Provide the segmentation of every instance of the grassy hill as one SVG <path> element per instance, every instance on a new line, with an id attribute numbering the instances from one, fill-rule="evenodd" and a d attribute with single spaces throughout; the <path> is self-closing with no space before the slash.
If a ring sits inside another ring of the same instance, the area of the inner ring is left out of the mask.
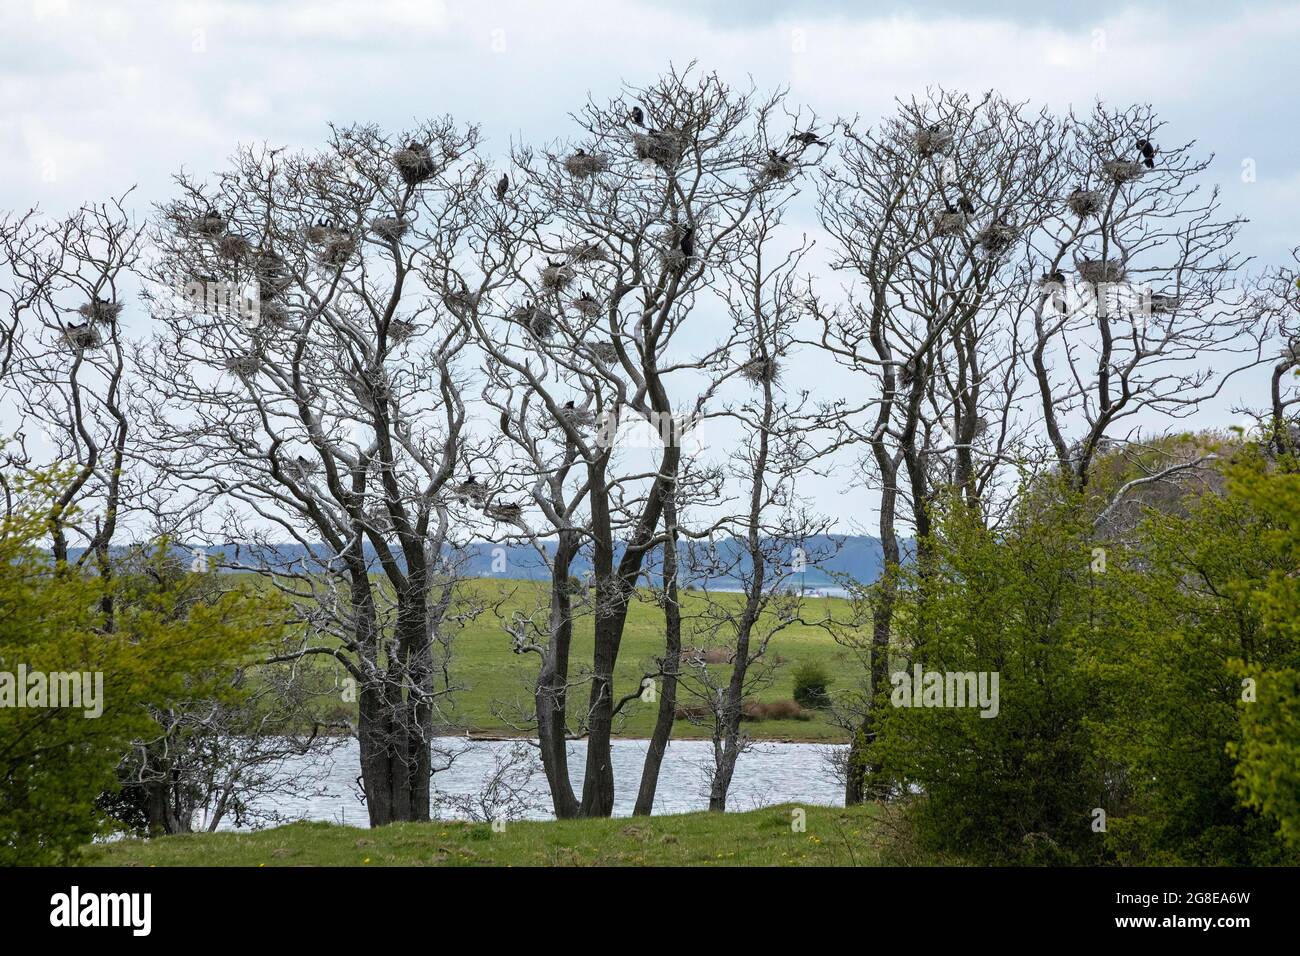
<path id="1" fill-rule="evenodd" d="M 300 823 L 252 833 L 200 834 L 125 841 L 88 848 L 86 863 L 98 866 L 380 866 L 751 865 L 840 866 L 943 862 L 900 847 L 894 828 L 876 823 L 879 811 L 873 806 L 846 808 L 783 805 L 742 813 L 713 814 L 705 812 L 644 818 L 511 822 L 499 833 L 486 824 L 440 822 L 396 825 L 370 830 L 324 823 Z M 796 808 L 805 812 L 804 829 L 799 832 L 791 826 Z"/>
<path id="2" fill-rule="evenodd" d="M 538 581 L 471 580 L 466 586 L 493 610 L 482 613 L 460 633 L 453 644 L 452 681 L 460 688 L 442 710 L 447 729 L 486 735 L 510 735 L 520 732 L 525 714 L 532 712 L 531 690 L 537 667 L 537 655 L 515 655 L 502 624 L 514 610 L 543 608 L 548 592 Z M 761 703 L 792 699 L 794 673 L 798 665 L 813 660 L 833 676 L 832 690 L 849 686 L 859 675 L 852 654 L 836 643 L 825 628 L 797 624 L 780 633 L 769 647 L 769 659 L 779 662 L 770 684 L 757 690 L 753 698 Z M 663 611 L 644 599 L 632 603 L 616 672 L 616 693 L 621 695 L 635 688 L 663 648 Z M 813 711 L 806 720 L 765 720 L 745 723 L 751 737 L 835 742 L 844 739 L 843 732 L 827 720 L 825 713 Z M 696 620 L 706 605 L 698 595 L 683 595 L 683 647 L 706 647 L 710 645 L 705 622 Z M 628 737 L 649 737 L 659 705 L 634 701 L 626 710 L 616 733 Z M 579 681 L 590 663 L 592 650 L 592 617 L 578 619 L 571 659 L 571 681 Z M 846 600 L 809 598 L 804 618 L 811 620 L 828 614 L 844 620 L 850 611 Z M 673 736 L 683 738 L 709 736 L 710 727 L 678 719 Z M 339 682 L 346 676 L 337 664 L 318 657 L 319 666 L 336 669 Z M 684 691 L 678 701 L 689 704 L 696 699 Z M 717 599 L 740 601 L 740 595 L 717 595 Z M 718 664 L 711 669 L 722 673 L 728 666 Z M 584 701 L 584 684 L 576 691 Z"/>

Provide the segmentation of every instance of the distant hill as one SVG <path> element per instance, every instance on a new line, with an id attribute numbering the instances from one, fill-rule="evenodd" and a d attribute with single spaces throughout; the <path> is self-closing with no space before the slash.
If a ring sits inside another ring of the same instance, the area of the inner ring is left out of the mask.
<path id="1" fill-rule="evenodd" d="M 863 584 L 873 582 L 881 575 L 882 553 L 878 538 L 855 535 L 832 535 L 810 538 L 805 548 L 806 571 L 800 576 L 804 586 L 817 588 L 834 586 L 839 575 Z M 466 573 L 471 576 L 529 580 L 546 580 L 549 576 L 546 564 L 534 549 L 529 545 L 475 542 L 466 549 Z M 247 544 L 232 542 L 224 545 L 208 547 L 206 551 L 213 564 L 240 564 L 252 566 L 262 563 L 281 564 L 304 557 L 305 548 L 297 544 L 276 545 L 269 554 L 264 552 L 260 559 Z M 730 565 L 738 555 L 743 555 L 743 543 L 737 539 L 723 539 L 716 544 L 721 564 Z M 590 553 L 582 553 L 573 563 L 573 576 L 582 577 L 591 570 Z M 729 579 L 714 575 L 713 586 L 727 586 Z M 543 542 L 547 555 L 554 554 L 555 541 Z M 792 564 L 796 556 L 791 552 L 787 558 Z M 178 552 L 189 553 L 186 549 L 178 548 Z M 741 567 L 747 566 L 747 561 L 741 560 Z"/>

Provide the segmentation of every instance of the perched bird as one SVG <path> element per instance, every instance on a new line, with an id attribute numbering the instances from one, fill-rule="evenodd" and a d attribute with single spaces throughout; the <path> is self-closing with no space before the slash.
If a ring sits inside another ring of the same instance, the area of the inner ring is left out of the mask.
<path id="1" fill-rule="evenodd" d="M 972 202 L 963 194 L 959 199 L 957 205 L 960 210 L 964 213 L 972 216 L 975 212 L 975 208 Z"/>
<path id="2" fill-rule="evenodd" d="M 585 157 L 587 154 L 583 148 L 577 148 L 572 156 L 577 157 Z"/>
<path id="3" fill-rule="evenodd" d="M 630 112 L 630 118 L 633 124 L 641 127 L 645 127 L 644 118 L 644 112 L 640 106 L 633 106 Z"/>
<path id="4" fill-rule="evenodd" d="M 296 463 L 299 470 L 303 472 L 311 471 L 312 465 L 309 459 L 300 454 L 301 455 L 296 456 Z"/>
<path id="5" fill-rule="evenodd" d="M 1064 289 L 1066 282 L 1066 278 L 1063 272 L 1057 270 L 1049 273 L 1044 273 L 1041 282 L 1050 289 L 1050 299 L 1058 313 L 1064 314 L 1068 311 L 1064 296 Z"/>
<path id="6" fill-rule="evenodd" d="M 1149 169 L 1154 168 L 1154 159 L 1156 152 L 1155 146 L 1148 139 L 1137 139 L 1136 146 L 1142 155 L 1145 166 Z"/>
<path id="7" fill-rule="evenodd" d="M 504 200 L 509 187 L 509 180 L 507 175 L 503 174 L 497 183 L 496 188 L 496 198 L 500 201 Z"/>
<path id="8" fill-rule="evenodd" d="M 569 400 L 564 403 L 564 408 L 568 410 L 572 410 L 575 408 L 575 404 L 574 400 Z"/>
<path id="9" fill-rule="evenodd" d="M 693 257 L 695 249 L 694 236 L 695 230 L 695 226 L 689 226 L 682 232 L 679 246 L 682 253 L 688 262 Z"/>

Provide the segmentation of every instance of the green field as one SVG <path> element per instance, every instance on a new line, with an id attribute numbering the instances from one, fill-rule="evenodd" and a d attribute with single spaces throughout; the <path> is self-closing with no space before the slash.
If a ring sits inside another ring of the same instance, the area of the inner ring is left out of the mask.
<path id="1" fill-rule="evenodd" d="M 543 610 L 548 588 L 537 582 L 473 579 L 466 588 L 491 607 L 465 626 L 454 642 L 450 677 L 458 689 L 442 709 L 442 724 L 449 731 L 462 731 L 480 735 L 514 735 L 524 732 L 532 709 L 532 690 L 538 659 L 535 654 L 515 655 L 503 624 L 514 610 Z M 794 624 L 776 636 L 769 646 L 768 660 L 778 662 L 770 685 L 757 689 L 751 698 L 762 703 L 792 698 L 794 669 L 803 662 L 816 660 L 832 676 L 831 691 L 850 687 L 858 678 L 855 658 L 822 627 Z M 616 669 L 616 696 L 632 692 L 663 650 L 663 611 L 645 599 L 632 603 Z M 752 737 L 779 740 L 843 741 L 846 735 L 819 711 L 808 711 L 810 719 L 746 721 L 745 728 Z M 687 593 L 683 595 L 683 647 L 714 647 L 701 616 L 706 604 L 701 597 Z M 651 734 L 658 704 L 635 701 L 626 706 L 615 732 L 622 737 L 647 737 Z M 577 619 L 571 659 L 570 681 L 582 681 L 590 665 L 592 649 L 592 618 L 588 615 Z M 820 597 L 806 601 L 804 619 L 813 621 L 830 614 L 841 620 L 849 615 L 848 601 Z M 675 738 L 708 737 L 712 726 L 683 719 L 674 723 Z M 576 691 L 578 700 L 585 704 L 587 688 L 585 681 Z M 698 699 L 685 692 L 678 695 L 680 703 L 692 703 Z M 741 600 L 739 595 L 714 595 L 714 600 Z M 724 663 L 710 668 L 721 675 L 729 669 Z M 332 661 L 324 666 L 337 668 L 340 681 L 345 673 Z"/>
<path id="2" fill-rule="evenodd" d="M 150 840 L 128 840 L 87 848 L 85 862 L 93 866 L 328 866 L 739 865 L 841 866 L 946 862 L 903 849 L 891 826 L 881 823 L 875 806 L 849 808 L 803 807 L 805 829 L 801 832 L 792 827 L 795 805 L 780 805 L 744 813 L 698 813 L 638 818 L 513 822 L 497 833 L 488 824 L 444 823 L 397 824 L 373 830 L 316 822 L 293 824 L 264 831 L 173 836 Z"/>

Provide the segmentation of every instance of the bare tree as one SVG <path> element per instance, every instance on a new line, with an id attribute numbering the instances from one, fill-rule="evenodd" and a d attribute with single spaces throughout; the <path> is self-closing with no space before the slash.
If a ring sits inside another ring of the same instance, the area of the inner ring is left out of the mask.
<path id="1" fill-rule="evenodd" d="M 484 168 L 470 157 L 479 133 L 442 118 L 392 140 L 371 126 L 334 130 L 324 151 L 300 156 L 266 148 L 245 148 L 212 184 L 178 176 L 180 195 L 158 218 L 155 318 L 163 324 L 147 355 L 154 379 L 145 394 L 157 463 L 188 496 L 179 505 L 205 540 L 249 542 L 228 565 L 262 574 L 301 609 L 300 641 L 274 662 L 332 658 L 346 671 L 358 708 L 361 779 L 372 825 L 429 818 L 432 738 L 440 721 L 439 702 L 454 690 L 449 671 L 452 640 L 459 624 L 479 609 L 458 592 L 461 563 L 455 553 L 458 500 L 456 466 L 483 451 L 466 433 L 466 379 L 457 364 L 470 328 L 420 283 L 420 268 L 465 229 L 459 210 L 483 183 Z"/>
<path id="2" fill-rule="evenodd" d="M 1268 317 L 1272 335 L 1279 346 L 1273 356 L 1269 382 L 1269 402 L 1266 414 L 1268 425 L 1267 431 L 1271 447 L 1278 454 L 1296 454 L 1300 449 L 1300 430 L 1295 409 L 1300 403 L 1300 390 L 1296 389 L 1295 381 L 1300 364 L 1300 268 L 1300 246 L 1291 251 L 1293 264 L 1268 271 L 1261 277 L 1256 294 L 1257 307 Z"/>
<path id="3" fill-rule="evenodd" d="M 148 479 L 143 473 L 126 467 L 135 438 L 126 396 L 129 348 L 120 322 L 125 303 L 125 284 L 140 255 L 141 230 L 124 207 L 129 192 L 111 201 L 85 206 L 68 216 L 51 220 L 33 212 L 19 218 L 7 218 L 1 228 L 11 334 L 4 342 L 4 386 L 24 426 L 15 450 L 5 452 L 10 464 L 21 470 L 57 465 L 69 472 L 47 516 L 53 558 L 58 564 L 89 567 L 108 578 L 112 573 L 110 550 L 129 510 L 141 504 Z M 111 596 L 104 597 L 111 630 Z"/>
<path id="4" fill-rule="evenodd" d="M 899 522 L 911 523 L 916 549 L 923 549 L 930 532 L 930 501 L 939 488 L 955 485 L 974 508 L 982 508 L 1017 425 L 1012 417 L 1017 381 L 1014 317 L 1025 302 L 1026 274 L 1017 254 L 1048 213 L 1061 177 L 1055 157 L 1064 135 L 1045 110 L 1036 114 L 992 94 L 978 100 L 939 90 L 920 101 L 901 103 L 897 114 L 872 131 L 845 122 L 839 167 L 825 173 L 820 198 L 821 221 L 838 245 L 836 267 L 855 279 L 844 307 L 830 309 L 814 304 L 822 325 L 819 346 L 840 363 L 860 373 L 868 387 L 864 398 L 826 403 L 822 418 L 839 429 L 838 443 L 867 446 L 864 480 L 880 487 L 878 533 L 883 554 L 882 578 L 858 597 L 869 612 L 870 639 L 863 644 L 856 627 L 845 632 L 845 640 L 866 659 L 867 687 L 857 700 L 847 702 L 854 731 L 846 796 L 850 805 L 863 799 L 875 693 L 884 688 L 899 570 L 905 557 Z"/>
<path id="5" fill-rule="evenodd" d="M 720 481 L 704 481 L 696 501 L 713 503 L 725 494 L 722 487 L 734 483 L 736 512 L 719 519 L 709 514 L 707 536 L 688 530 L 687 575 L 702 586 L 697 598 L 702 609 L 688 617 L 693 647 L 683 654 L 688 676 L 682 680 L 712 721 L 713 764 L 709 777 L 709 809 L 723 812 L 738 759 L 751 743 L 740 727 L 754 692 L 770 683 L 776 664 L 767 654 L 773 641 L 796 622 L 805 624 L 802 574 L 834 554 L 835 547 L 825 536 L 830 524 L 799 501 L 800 481 L 810 476 L 821 453 L 809 439 L 809 389 L 792 390 L 781 384 L 805 298 L 794 282 L 808 246 L 806 242 L 785 253 L 776 244 L 781 217 L 780 205 L 762 198 L 754 220 L 741 231 L 748 249 L 738 258 L 726 293 L 732 322 L 741 333 L 738 355 L 733 358 L 736 379 L 753 392 L 748 398 L 727 404 L 724 417 L 741 431 Z M 739 587 L 739 595 L 713 591 L 712 582 Z M 690 502 L 692 484 L 682 484 L 682 498 Z M 720 650 L 727 666 L 719 671 L 715 652 Z"/>
<path id="6" fill-rule="evenodd" d="M 1194 142 L 1174 146 L 1162 135 L 1165 125 L 1149 105 L 1117 109 L 1098 104 L 1088 117 L 1067 119 L 1068 142 L 1060 158 L 1073 188 L 1032 238 L 1028 261 L 1041 268 L 1040 291 L 1022 327 L 1023 349 L 1036 388 L 1050 454 L 1073 488 L 1084 492 L 1100 449 L 1132 439 L 1141 424 L 1187 418 L 1216 397 L 1235 374 L 1260 363 L 1267 327 L 1251 297 L 1236 282 L 1246 259 L 1231 248 L 1243 220 L 1223 213 L 1217 188 L 1208 189 L 1199 181 L 1214 157 L 1196 155 Z M 1188 468 L 1190 461 L 1170 462 L 1169 475 Z"/>
<path id="7" fill-rule="evenodd" d="M 539 151 L 517 149 L 505 191 L 480 197 L 476 239 L 428 278 L 447 296 L 463 294 L 492 378 L 493 403 L 503 415 L 502 426 L 532 473 L 531 502 L 559 538 L 552 578 L 553 605 L 545 633 L 529 645 L 542 659 L 536 698 L 543 759 L 558 815 L 610 815 L 614 805 L 611 736 L 617 716 L 640 697 L 641 688 L 619 697 L 612 682 L 626 616 L 649 555 L 667 540 L 662 527 L 667 502 L 675 493 L 687 425 L 703 415 L 721 377 L 714 367 L 727 350 L 727 340 L 689 356 L 673 343 L 740 249 L 739 229 L 753 215 L 759 195 L 783 190 L 822 150 L 788 134 L 799 117 L 782 117 L 774 134 L 781 94 L 762 99 L 731 90 L 716 77 L 687 70 L 603 104 L 592 101 L 574 119 L 580 131 L 574 143 Z M 571 794 L 562 741 L 571 704 L 568 650 L 573 620 L 559 589 L 567 585 L 566 561 L 581 548 L 589 548 L 594 572 L 592 614 L 595 637 L 587 704 L 575 723 L 588 742 L 582 797 Z M 632 421 L 648 425 L 657 439 L 640 459 L 619 455 L 619 429 Z"/>

